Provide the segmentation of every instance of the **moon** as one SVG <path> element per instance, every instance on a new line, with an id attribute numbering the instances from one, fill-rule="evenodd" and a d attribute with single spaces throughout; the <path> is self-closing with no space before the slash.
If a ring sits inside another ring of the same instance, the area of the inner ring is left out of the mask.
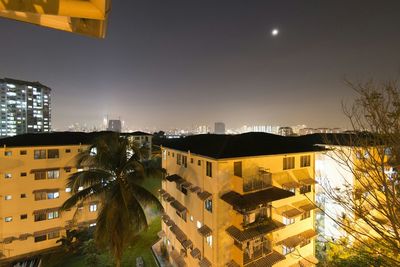
<path id="1" fill-rule="evenodd" d="M 277 36 L 279 33 L 279 29 L 275 28 L 273 30 L 272 28 L 271 35 L 273 36 Z"/>

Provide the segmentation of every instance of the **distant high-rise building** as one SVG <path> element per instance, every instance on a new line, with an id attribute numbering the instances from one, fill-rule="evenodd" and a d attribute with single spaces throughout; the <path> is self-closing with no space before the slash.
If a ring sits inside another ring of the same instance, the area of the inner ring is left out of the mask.
<path id="1" fill-rule="evenodd" d="M 293 133 L 293 129 L 290 127 L 280 127 L 278 131 L 278 134 L 284 136 L 291 136 L 295 133 Z"/>
<path id="2" fill-rule="evenodd" d="M 225 124 L 222 122 L 215 122 L 214 129 L 214 133 L 217 134 L 225 134 Z"/>
<path id="3" fill-rule="evenodd" d="M 122 125 L 121 120 L 109 120 L 108 123 L 108 129 L 106 130 L 116 132 L 121 132 L 122 128 Z"/>
<path id="4" fill-rule="evenodd" d="M 50 88 L 38 82 L 32 82 L 5 78 L 0 80 L 0 137 L 11 136 L 27 133 L 51 132 L 51 109 Z"/>

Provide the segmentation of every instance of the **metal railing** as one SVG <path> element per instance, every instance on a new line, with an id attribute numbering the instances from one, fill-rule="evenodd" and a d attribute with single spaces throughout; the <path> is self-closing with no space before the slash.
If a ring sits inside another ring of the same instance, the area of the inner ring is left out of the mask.
<path id="1" fill-rule="evenodd" d="M 271 251 L 269 244 L 270 243 L 266 240 L 259 245 L 255 247 L 249 248 L 245 248 L 244 250 L 243 259 L 243 263 L 244 265 L 256 260 L 270 253 Z"/>
<path id="2" fill-rule="evenodd" d="M 260 171 L 258 175 L 253 176 L 249 177 L 243 177 L 243 192 L 248 192 L 260 190 L 265 189 L 271 186 L 272 186 L 272 174 L 268 172 L 262 172 Z"/>

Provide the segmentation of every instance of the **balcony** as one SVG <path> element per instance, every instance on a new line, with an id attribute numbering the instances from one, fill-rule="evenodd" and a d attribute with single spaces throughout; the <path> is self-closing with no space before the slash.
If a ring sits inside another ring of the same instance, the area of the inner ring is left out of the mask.
<path id="1" fill-rule="evenodd" d="M 265 240 L 260 243 L 261 244 L 255 245 L 251 246 L 253 247 L 246 248 L 244 249 L 243 260 L 243 264 L 245 265 L 262 257 L 271 253 L 271 249 L 268 240 Z"/>
<path id="2" fill-rule="evenodd" d="M 250 192 L 264 189 L 268 188 L 272 186 L 272 174 L 264 169 L 260 169 L 257 175 L 252 176 L 248 177 L 243 177 L 243 192 Z"/>
<path id="3" fill-rule="evenodd" d="M 254 227 L 263 226 L 268 225 L 272 223 L 272 219 L 269 217 L 265 215 L 258 215 L 253 222 L 243 222 L 243 224 L 242 225 L 244 230 Z"/>

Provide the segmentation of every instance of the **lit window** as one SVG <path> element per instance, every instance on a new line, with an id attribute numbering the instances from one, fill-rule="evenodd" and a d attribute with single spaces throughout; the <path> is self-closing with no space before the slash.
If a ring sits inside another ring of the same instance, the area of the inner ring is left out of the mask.
<path id="1" fill-rule="evenodd" d="M 89 227 L 93 227 L 96 226 L 96 223 L 93 223 L 89 224 Z"/>
<path id="2" fill-rule="evenodd" d="M 194 218 L 191 214 L 190 218 L 190 222 L 191 220 L 193 223 L 194 219 Z"/>
<path id="3" fill-rule="evenodd" d="M 7 180 L 8 179 L 12 178 L 12 177 L 11 173 L 5 173 L 4 176 Z"/>
<path id="4" fill-rule="evenodd" d="M 5 217 L 5 222 L 12 222 L 13 218 L 14 217 L 9 216 L 11 217 Z"/>
<path id="5" fill-rule="evenodd" d="M 212 235 L 208 236 L 207 235 L 206 241 L 209 246 L 212 247 L 212 242 L 213 238 L 212 240 Z"/>
<path id="6" fill-rule="evenodd" d="M 67 187 L 65 190 L 66 193 L 67 191 L 67 193 L 71 192 L 71 188 Z"/>
<path id="7" fill-rule="evenodd" d="M 282 248 L 282 254 L 285 255 L 286 255 L 294 251 L 296 249 L 293 247 L 287 247 L 283 245 Z"/>
<path id="8" fill-rule="evenodd" d="M 283 217 L 283 224 L 288 225 L 295 223 L 295 219 L 293 218 L 289 218 Z"/>
<path id="9" fill-rule="evenodd" d="M 4 154 L 6 156 L 12 156 L 12 151 L 5 151 Z"/>
<path id="10" fill-rule="evenodd" d="M 59 192 L 50 192 L 52 193 L 47 193 L 47 198 L 50 199 L 55 199 L 59 198 Z"/>
<path id="11" fill-rule="evenodd" d="M 197 225 L 196 223 L 197 228 L 201 228 L 202 227 L 202 223 L 199 221 L 197 221 Z"/>
<path id="12" fill-rule="evenodd" d="M 90 204 L 89 209 L 90 212 L 96 212 L 97 210 L 97 204 Z"/>
<path id="13" fill-rule="evenodd" d="M 205 209 L 212 213 L 212 199 L 208 199 L 206 200 L 205 201 Z"/>
<path id="14" fill-rule="evenodd" d="M 59 215 L 58 211 L 53 211 L 55 212 L 51 212 L 47 214 L 48 221 L 49 220 L 54 219 L 59 217 Z"/>
<path id="15" fill-rule="evenodd" d="M 50 179 L 55 179 L 59 178 L 59 174 L 60 174 L 59 170 L 49 170 L 51 171 L 47 171 L 47 178 Z"/>
<path id="16" fill-rule="evenodd" d="M 12 196 L 10 195 L 6 195 L 5 198 L 5 200 L 11 200 L 12 198 Z"/>
<path id="17" fill-rule="evenodd" d="M 80 186 L 78 189 L 78 191 L 82 191 L 83 190 L 83 186 Z"/>

